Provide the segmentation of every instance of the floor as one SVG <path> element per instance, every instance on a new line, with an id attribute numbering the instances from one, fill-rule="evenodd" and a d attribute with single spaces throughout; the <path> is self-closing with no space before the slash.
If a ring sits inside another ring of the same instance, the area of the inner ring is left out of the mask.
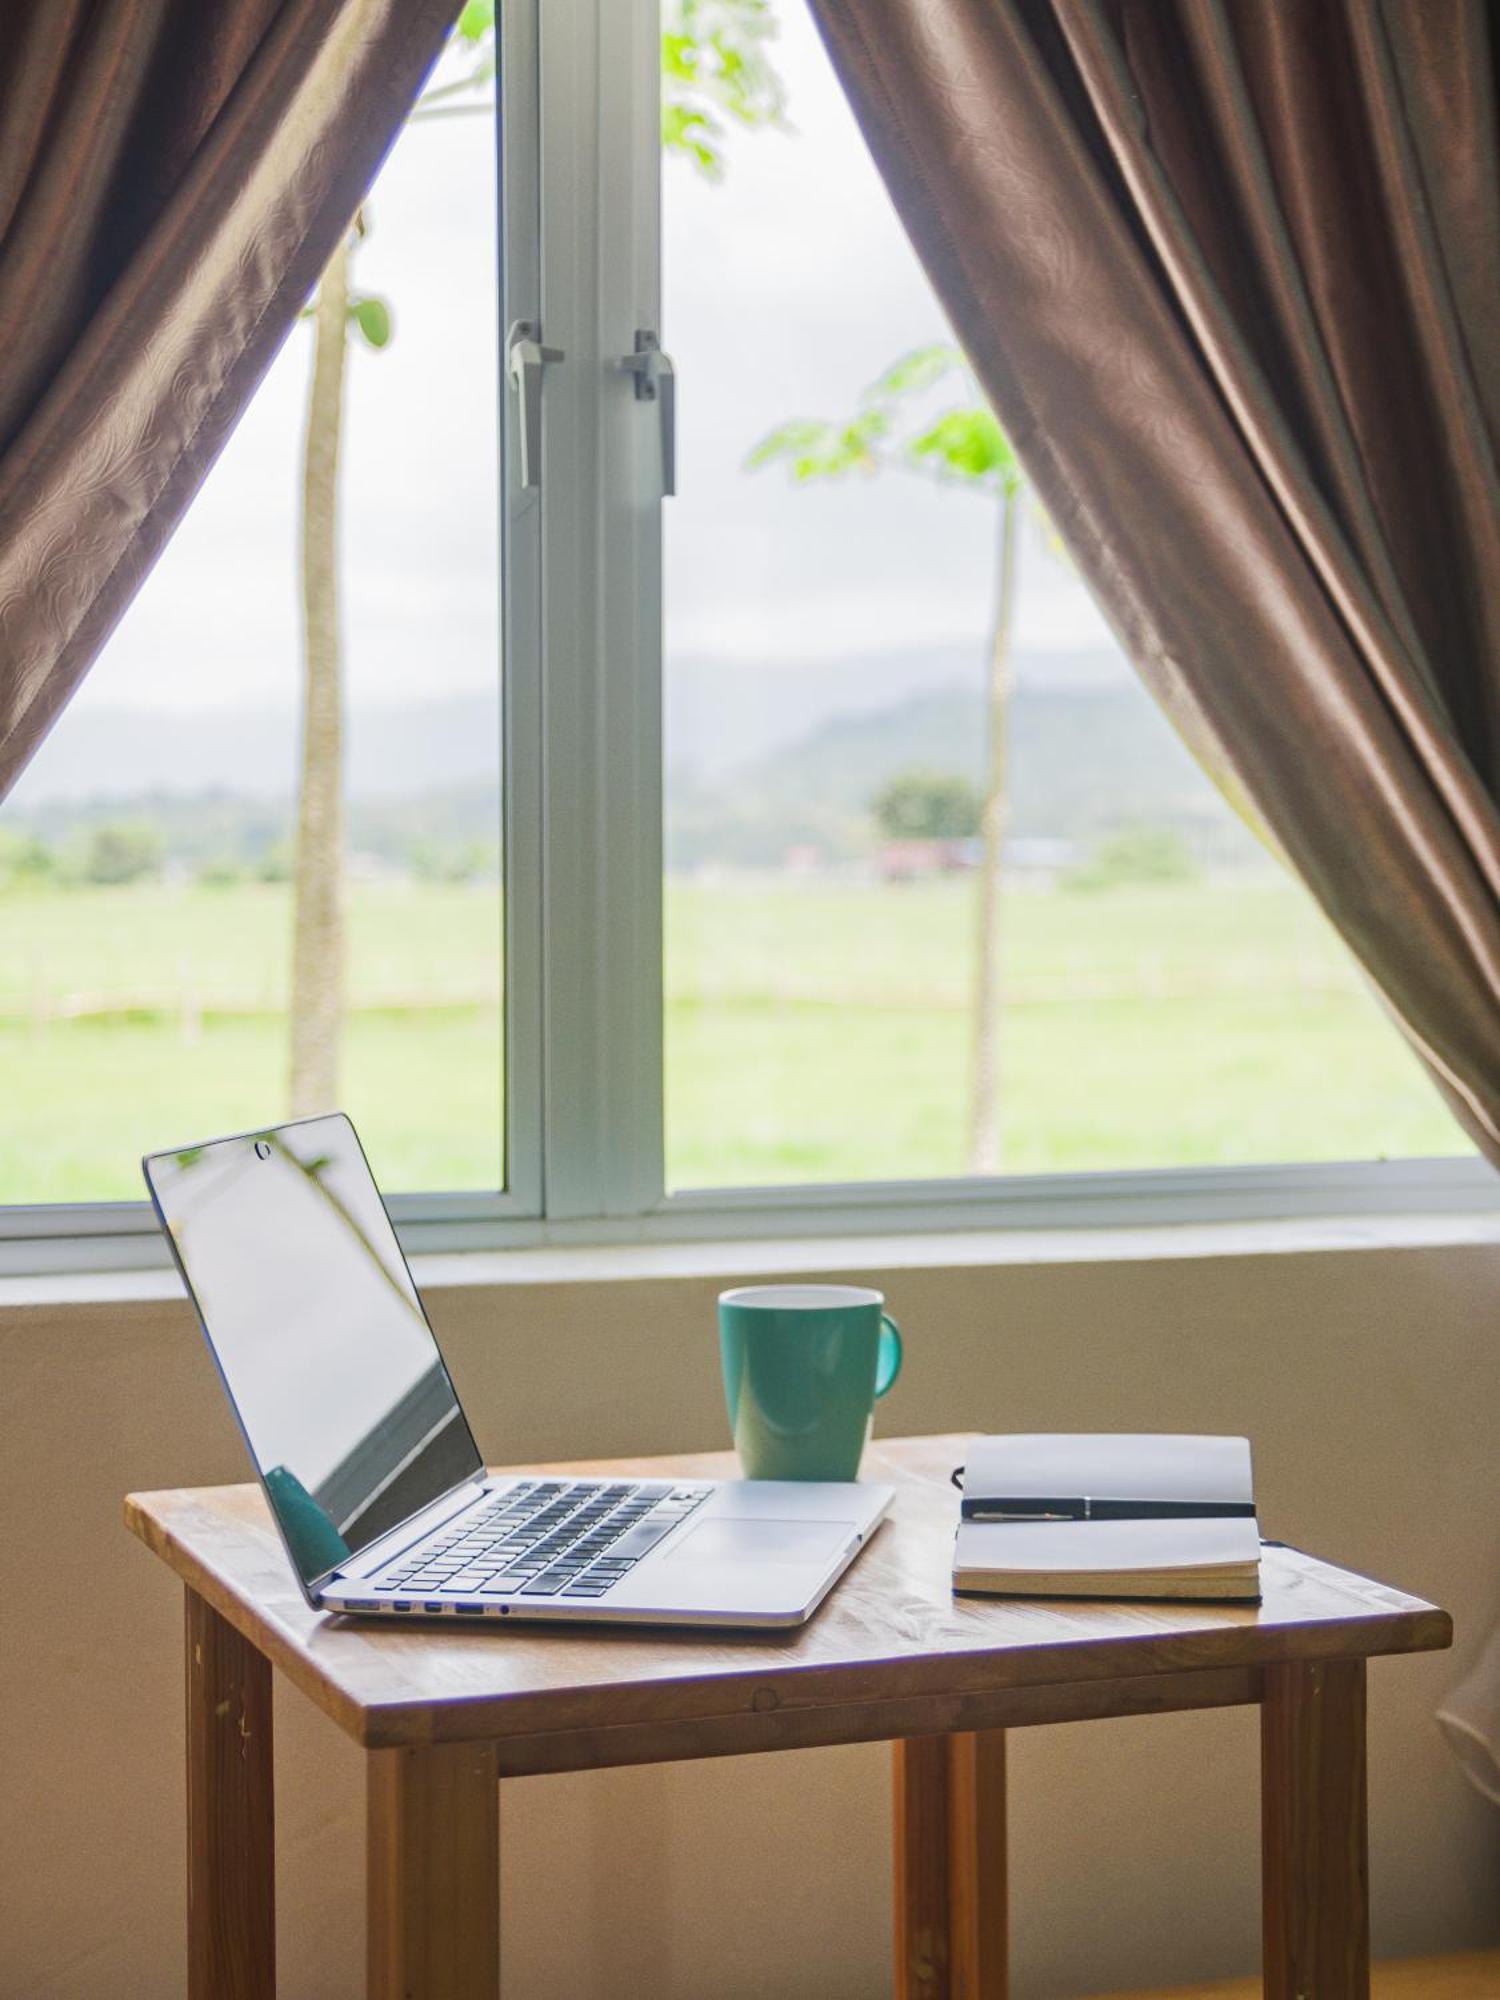
<path id="1" fill-rule="evenodd" d="M 1398 1961 L 1374 1967 L 1372 1978 L 1372 2000 L 1500 2000 L 1500 1952 L 1479 1952 L 1429 1959 Z M 1261 2000 L 1262 1986 L 1258 1977 L 1189 1987 L 1114 1995 L 1111 2000 Z"/>

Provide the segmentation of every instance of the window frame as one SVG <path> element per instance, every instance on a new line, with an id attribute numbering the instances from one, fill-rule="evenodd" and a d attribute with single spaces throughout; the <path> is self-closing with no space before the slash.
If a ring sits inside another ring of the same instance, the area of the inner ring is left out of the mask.
<path id="1" fill-rule="evenodd" d="M 660 89 L 658 0 L 511 0 L 500 12 L 500 329 L 529 318 L 566 358 L 545 371 L 540 489 L 521 489 L 511 393 L 501 383 L 505 1135 L 501 1192 L 395 1193 L 389 1205 L 408 1254 L 552 1243 L 877 1235 L 899 1231 L 1106 1229 L 1326 1215 L 1500 1211 L 1500 1178 L 1477 1156 L 724 1188 L 666 1192 L 663 1077 L 662 513 L 655 413 L 620 364 L 641 328 L 661 333 Z M 155 1267 L 170 1261 L 148 1203 L 0 1206 L 0 1275 Z"/>

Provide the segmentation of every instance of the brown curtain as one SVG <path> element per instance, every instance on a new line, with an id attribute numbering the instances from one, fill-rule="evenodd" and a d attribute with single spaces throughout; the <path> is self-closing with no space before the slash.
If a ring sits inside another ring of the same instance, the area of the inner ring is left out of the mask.
<path id="1" fill-rule="evenodd" d="M 1483 0 L 810 0 L 877 161 L 970 357 L 1055 519 L 1138 667 L 1214 770 L 1231 774 L 1382 991 L 1463 1122 L 1492 1162 L 1500 1163 L 1500 158 L 1493 16 Z M 1440 1712 L 1451 1743 L 1477 1787 L 1500 1802 L 1500 1633 Z"/>
<path id="2" fill-rule="evenodd" d="M 823 33 L 890 190 L 980 378 L 1123 643 L 1189 739 L 1242 790 L 1380 988 L 1481 1148 L 1500 1162 L 1500 267 L 1500 176 L 1492 15 L 1482 0 L 811 0 Z"/>
<path id="3" fill-rule="evenodd" d="M 0 799 L 79 683 L 202 481 L 350 219 L 458 12 L 458 0 L 14 0 L 0 12 Z M 213 633 L 204 632 L 204 672 L 212 672 Z"/>

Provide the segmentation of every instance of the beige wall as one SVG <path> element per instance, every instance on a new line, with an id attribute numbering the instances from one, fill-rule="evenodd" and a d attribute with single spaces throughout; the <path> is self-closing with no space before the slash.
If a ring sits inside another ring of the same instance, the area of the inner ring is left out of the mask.
<path id="1" fill-rule="evenodd" d="M 1459 1654 L 1377 1663 L 1372 1672 L 1372 1860 L 1377 1948 L 1400 1953 L 1500 1942 L 1500 1814 L 1467 1792 L 1438 1740 L 1430 1710 L 1500 1608 L 1500 1244 L 902 1269 L 878 1275 L 908 1334 L 908 1369 L 885 1409 L 886 1430 L 1127 1427 L 1247 1431 L 1254 1439 L 1265 1530 L 1448 1604 L 1457 1616 Z M 149 1302 L 0 1309 L 5 1630 L 0 1685 L 5 1781 L 0 1803 L 0 1995 L 163 1996 L 182 1990 L 180 1591 L 119 1524 L 125 1490 L 240 1478 L 244 1462 L 195 1328 L 181 1303 Z M 506 1989 L 522 2000 L 648 1994 L 655 2000 L 848 2000 L 888 1992 L 886 1752 L 858 1748 L 514 1783 L 503 1798 Z M 1252 1969 L 1257 1955 L 1256 1739 L 1252 1713 L 1229 1712 L 1018 1732 L 1012 1777 L 1017 2000 Z M 701 1447 L 724 1437 L 711 1335 L 713 1295 L 745 1262 L 730 1254 L 712 1277 L 432 1288 L 433 1312 L 485 1450 L 495 1460 Z M 360 1991 L 360 1755 L 296 1694 L 277 1695 L 282 1991 L 298 1998 Z"/>

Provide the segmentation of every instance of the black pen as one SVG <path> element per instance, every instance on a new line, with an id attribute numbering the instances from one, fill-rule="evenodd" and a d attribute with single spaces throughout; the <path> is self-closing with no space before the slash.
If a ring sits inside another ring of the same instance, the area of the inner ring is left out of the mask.
<path id="1" fill-rule="evenodd" d="M 1017 1496 L 989 1499 L 965 1499 L 961 1508 L 964 1520 L 992 1523 L 1016 1523 L 1116 1520 L 1162 1520 L 1208 1518 L 1249 1518 L 1255 1516 L 1254 1502 L 1206 1502 L 1185 1500 L 1109 1499 L 1087 1496 L 1034 1498 Z"/>

